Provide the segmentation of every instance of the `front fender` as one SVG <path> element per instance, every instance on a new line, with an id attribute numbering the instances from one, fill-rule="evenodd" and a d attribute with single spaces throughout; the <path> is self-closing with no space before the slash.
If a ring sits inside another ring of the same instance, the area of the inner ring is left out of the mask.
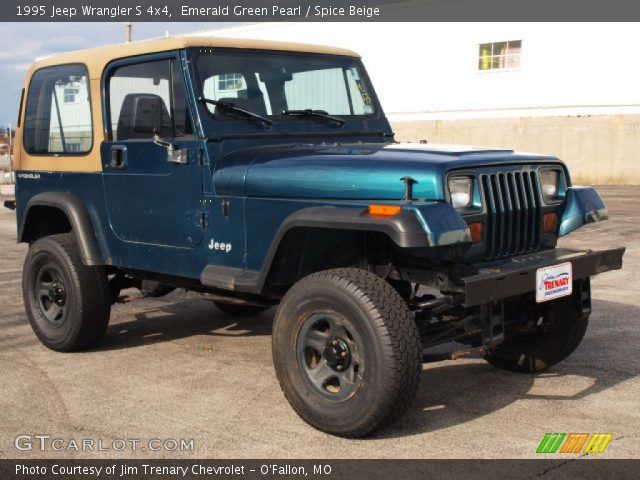
<path id="1" fill-rule="evenodd" d="M 402 205 L 402 210 L 399 214 L 391 216 L 378 216 L 369 214 L 366 204 L 341 206 L 335 205 L 316 206 L 303 208 L 294 212 L 284 219 L 273 239 L 259 271 L 247 270 L 209 264 L 202 272 L 201 281 L 204 285 L 240 292 L 253 293 L 261 292 L 281 242 L 287 232 L 294 228 L 303 227 L 331 229 L 368 231 L 384 233 L 397 245 L 402 248 L 425 248 L 467 243 L 472 242 L 469 228 L 460 215 L 449 203 L 416 204 L 408 203 Z"/>
<path id="2" fill-rule="evenodd" d="M 448 203 L 434 203 L 425 204 L 403 204 L 401 213 L 391 216 L 378 216 L 369 214 L 366 207 L 360 206 L 339 207 L 335 206 L 324 206 L 303 208 L 288 216 L 282 224 L 273 242 L 272 250 L 276 249 L 279 242 L 287 231 L 295 227 L 314 227 L 353 230 L 375 231 L 387 234 L 400 248 L 416 248 L 433 247 L 472 242 L 471 235 L 468 226 L 457 211 Z"/>
<path id="3" fill-rule="evenodd" d="M 559 236 L 563 236 L 587 224 L 608 219 L 608 215 L 606 207 L 598 192 L 592 187 L 571 187 L 567 189 L 566 196 L 565 206 L 560 224 L 559 232 Z"/>
<path id="4" fill-rule="evenodd" d="M 462 217 L 450 203 L 433 203 L 428 205 L 413 206 L 415 214 L 428 237 L 428 246 L 432 247 L 466 243 L 471 243 L 472 239 L 469 227 Z"/>

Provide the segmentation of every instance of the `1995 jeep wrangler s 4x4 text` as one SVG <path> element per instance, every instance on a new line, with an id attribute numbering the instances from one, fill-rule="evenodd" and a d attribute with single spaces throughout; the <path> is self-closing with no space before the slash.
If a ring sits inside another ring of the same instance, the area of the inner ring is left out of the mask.
<path id="1" fill-rule="evenodd" d="M 24 303 L 32 328 L 45 346 L 62 352 L 88 348 L 99 342 L 108 326 L 110 308 L 124 288 L 138 287 L 147 295 L 160 296 L 178 287 L 204 294 L 230 315 L 253 315 L 278 304 L 272 336 L 274 368 L 287 400 L 304 420 L 320 430 L 347 437 L 363 436 L 396 420 L 407 410 L 416 391 L 422 362 L 478 351 L 493 366 L 521 372 L 541 372 L 570 355 L 583 339 L 590 312 L 590 276 L 621 267 L 624 248 L 578 251 L 556 248 L 557 238 L 608 215 L 595 189 L 572 186 L 566 166 L 554 157 L 500 150 L 397 143 L 358 55 L 348 50 L 318 46 L 230 39 L 183 37 L 128 44 L 60 55 L 38 61 L 27 74 L 22 97 L 16 143 L 18 241 L 30 243 L 23 274 Z M 460 350 L 435 356 L 430 347 L 456 341 Z"/>

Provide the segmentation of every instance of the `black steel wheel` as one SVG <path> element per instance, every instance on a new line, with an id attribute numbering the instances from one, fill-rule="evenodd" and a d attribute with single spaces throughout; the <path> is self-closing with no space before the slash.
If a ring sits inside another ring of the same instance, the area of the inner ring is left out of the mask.
<path id="1" fill-rule="evenodd" d="M 272 340 L 274 364 L 279 382 L 287 399 L 301 418 L 314 427 L 329 433 L 346 437 L 363 437 L 397 420 L 408 408 L 415 394 L 421 369 L 421 355 L 419 335 L 413 316 L 405 302 L 395 289 L 381 278 L 365 270 L 346 268 L 316 273 L 302 279 L 287 292 L 279 306 L 275 320 Z"/>
<path id="2" fill-rule="evenodd" d="M 351 397 L 362 385 L 363 371 L 360 367 L 362 358 L 358 345 L 363 345 L 363 341 L 356 329 L 347 318 L 343 318 L 332 312 L 319 312 L 313 314 L 305 321 L 300 329 L 296 343 L 298 365 L 310 388 L 318 395 L 330 401 L 342 401 Z"/>
<path id="3" fill-rule="evenodd" d="M 36 302 L 39 308 L 39 313 L 52 327 L 57 328 L 62 326 L 67 318 L 68 307 L 67 302 L 67 294 L 64 277 L 56 264 L 52 262 L 47 262 L 41 267 L 36 276 L 34 288 L 36 295 Z"/>
<path id="4" fill-rule="evenodd" d="M 110 313 L 110 295 L 106 273 L 102 267 L 90 267 L 83 264 L 73 234 L 60 234 L 41 238 L 33 243 L 30 247 L 24 263 L 22 285 L 26 310 L 31 326 L 39 339 L 46 347 L 59 351 L 74 351 L 95 345 L 103 336 L 107 327 Z"/>

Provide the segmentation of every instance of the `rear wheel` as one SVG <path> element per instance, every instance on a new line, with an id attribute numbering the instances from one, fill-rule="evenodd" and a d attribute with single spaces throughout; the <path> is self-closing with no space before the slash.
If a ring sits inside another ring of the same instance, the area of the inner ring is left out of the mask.
<path id="1" fill-rule="evenodd" d="M 93 346 L 103 337 L 108 324 L 110 312 L 110 294 L 106 272 L 103 267 L 83 265 L 73 234 L 61 234 L 41 238 L 32 244 L 25 259 L 22 286 L 26 311 L 32 328 L 39 339 L 48 348 L 59 351 L 73 351 Z"/>
<path id="2" fill-rule="evenodd" d="M 277 311 L 272 339 L 274 363 L 279 382 L 287 399 L 301 418 L 314 427 L 329 433 L 346 437 L 362 437 L 395 421 L 407 410 L 415 394 L 421 369 L 421 355 L 419 334 L 413 317 L 405 302 L 392 286 L 376 275 L 359 269 L 336 269 L 313 274 L 301 280 L 287 292 Z"/>
<path id="3" fill-rule="evenodd" d="M 544 371 L 568 357 L 580 344 L 588 327 L 589 313 L 588 309 L 584 311 L 579 306 L 581 292 L 580 288 L 576 290 L 574 285 L 574 295 L 539 305 L 532 309 L 535 313 L 533 325 L 528 325 L 511 331 L 507 330 L 508 336 L 504 342 L 496 347 L 485 352 L 484 356 L 488 363 L 499 368 L 524 373 L 536 373 Z"/>
<path id="4" fill-rule="evenodd" d="M 228 314 L 233 316 L 244 317 L 254 316 L 259 314 L 267 310 L 272 307 L 252 305 L 237 304 L 215 301 L 214 304 L 222 311 Z"/>

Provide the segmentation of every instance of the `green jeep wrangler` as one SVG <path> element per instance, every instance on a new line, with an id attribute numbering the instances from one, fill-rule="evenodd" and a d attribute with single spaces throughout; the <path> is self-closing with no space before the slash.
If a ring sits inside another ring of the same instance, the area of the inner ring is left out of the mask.
<path id="1" fill-rule="evenodd" d="M 422 363 L 478 352 L 494 367 L 528 373 L 541 372 L 572 354 L 584 336 L 591 308 L 589 276 L 621 267 L 624 248 L 576 251 L 556 247 L 557 238 L 608 215 L 595 189 L 573 186 L 566 166 L 555 157 L 500 150 L 397 143 L 358 54 L 347 50 L 320 46 L 227 39 L 183 37 L 120 45 L 54 56 L 37 62 L 28 72 L 24 85 L 16 142 L 17 191 L 16 198 L 18 241 L 29 243 L 23 274 L 24 303 L 34 332 L 46 347 L 63 352 L 89 348 L 98 343 L 107 329 L 111 306 L 124 288 L 136 287 L 154 297 L 178 288 L 203 293 L 231 316 L 255 315 L 277 304 L 273 333 L 273 362 L 283 392 L 299 416 L 316 428 L 345 437 L 361 437 L 398 419 L 409 407 L 418 386 Z M 454 342 L 462 345 L 446 354 L 433 354 L 433 347 Z"/>

